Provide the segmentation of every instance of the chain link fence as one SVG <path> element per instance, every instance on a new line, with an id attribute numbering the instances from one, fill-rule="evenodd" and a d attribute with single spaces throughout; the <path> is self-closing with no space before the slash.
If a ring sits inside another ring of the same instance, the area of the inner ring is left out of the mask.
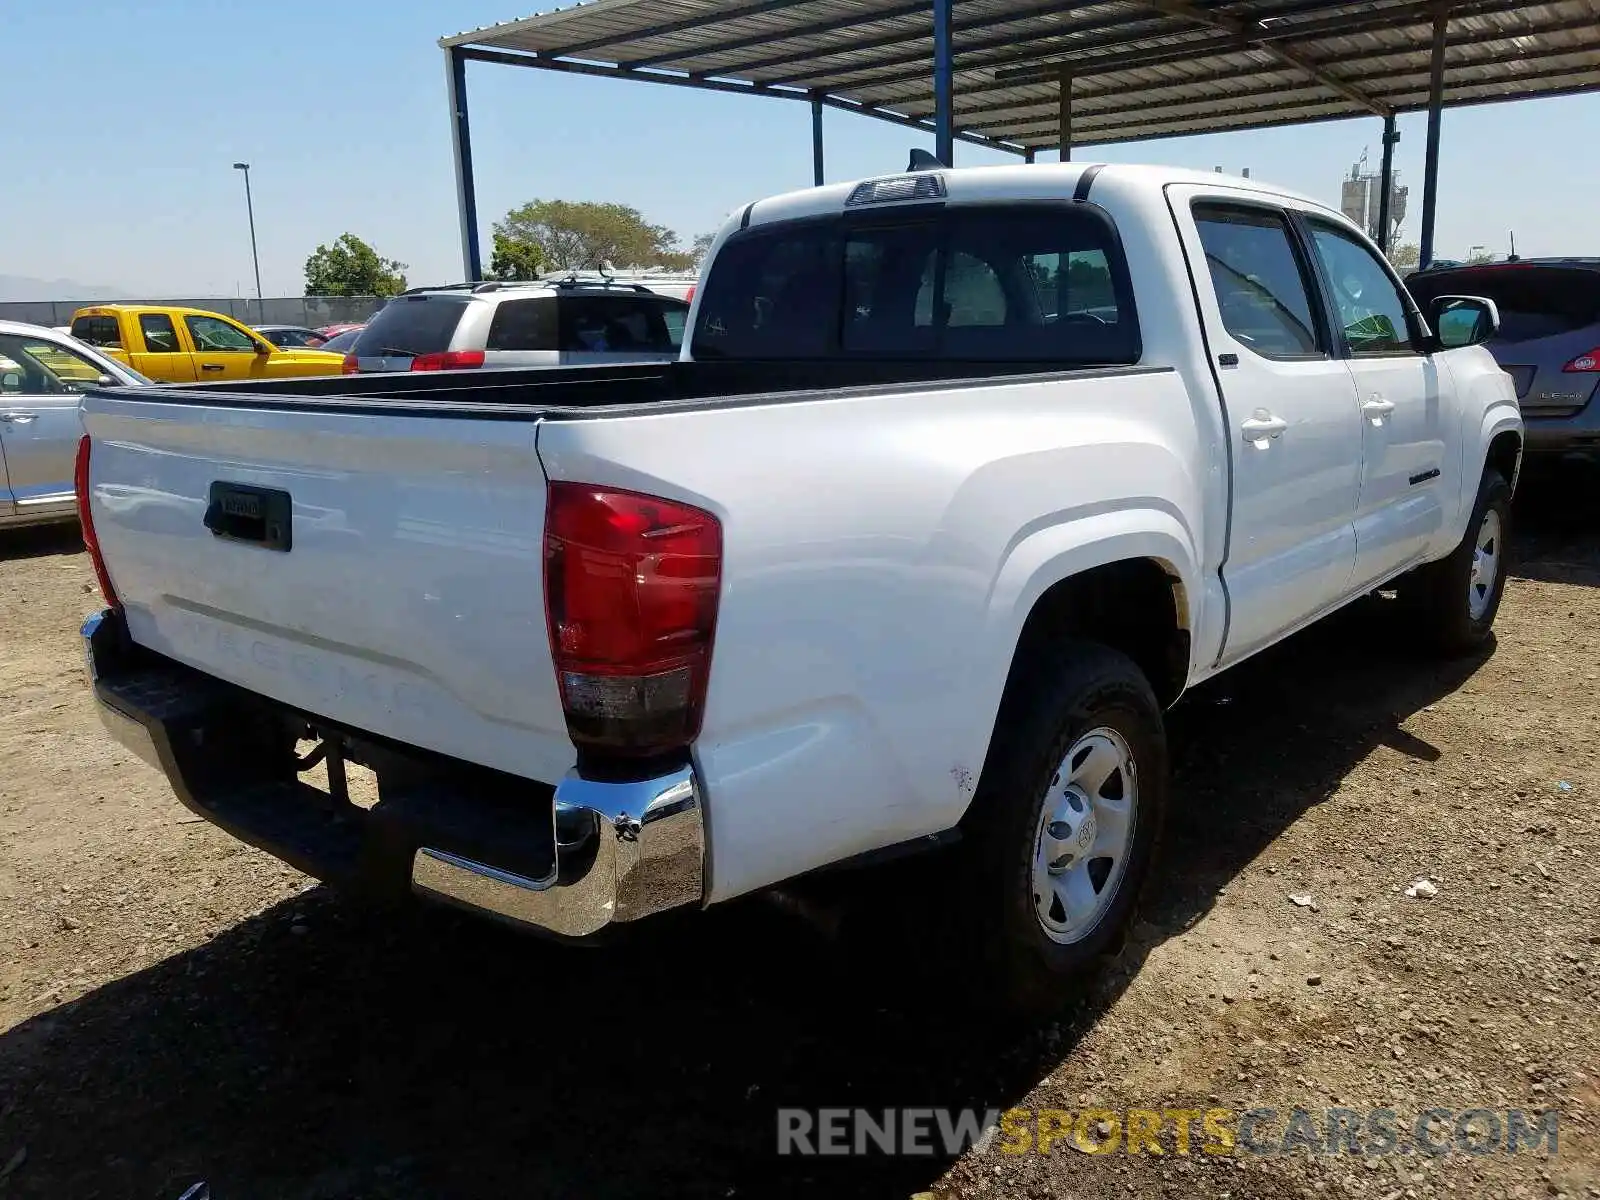
<path id="1" fill-rule="evenodd" d="M 160 300 L 152 303 L 201 309 L 230 316 L 247 325 L 280 324 L 315 328 L 329 324 L 365 322 L 385 302 L 380 296 L 351 297 L 278 297 L 261 300 L 221 297 Z M 69 326 L 73 312 L 80 308 L 113 301 L 81 299 L 31 302 L 0 302 L 0 319 L 19 321 L 52 327 Z"/>

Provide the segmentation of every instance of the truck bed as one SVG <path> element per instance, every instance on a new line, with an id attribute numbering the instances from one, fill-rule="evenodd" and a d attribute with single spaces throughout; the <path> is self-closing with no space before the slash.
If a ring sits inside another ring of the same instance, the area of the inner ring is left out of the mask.
<path id="1" fill-rule="evenodd" d="M 357 408 L 397 414 L 446 406 L 452 411 L 505 419 L 537 417 L 573 418 L 604 409 L 603 415 L 649 407 L 745 404 L 814 397 L 817 392 L 853 392 L 864 389 L 980 379 L 996 383 L 1027 377 L 1047 378 L 1137 374 L 1160 368 L 1116 365 L 1006 364 L 978 361 L 834 361 L 682 361 L 663 364 L 614 365 L 328 376 L 177 385 L 141 390 L 140 396 L 162 402 L 274 408 Z"/>

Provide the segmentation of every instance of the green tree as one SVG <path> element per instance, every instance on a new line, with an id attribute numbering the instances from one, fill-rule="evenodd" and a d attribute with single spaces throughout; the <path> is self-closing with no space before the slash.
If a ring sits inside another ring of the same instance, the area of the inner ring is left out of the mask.
<path id="1" fill-rule="evenodd" d="M 1418 266 L 1420 261 L 1420 248 L 1415 244 L 1405 244 L 1392 248 L 1389 253 L 1390 262 L 1397 268 L 1414 268 Z"/>
<path id="2" fill-rule="evenodd" d="M 667 227 L 648 223 L 637 209 L 623 204 L 536 199 L 512 210 L 493 227 L 497 245 L 501 238 L 536 247 L 547 270 L 595 270 L 608 261 L 618 268 L 654 266 L 685 270 L 693 264 L 693 255 L 678 249 L 678 236 Z"/>
<path id="3" fill-rule="evenodd" d="M 488 274 L 491 279 L 504 281 L 529 280 L 538 278 L 544 267 L 544 258 L 539 246 L 533 242 L 525 241 L 501 232 L 497 229 L 493 236 L 493 249 Z"/>
<path id="4" fill-rule="evenodd" d="M 690 253 L 695 267 L 701 266 L 709 254 L 718 233 L 714 231 L 698 235 L 694 238 Z"/>
<path id="5" fill-rule="evenodd" d="M 406 289 L 405 263 L 381 257 L 368 243 L 346 231 L 331 245 L 319 245 L 314 253 L 308 257 L 305 267 L 305 291 L 307 296 L 392 296 Z"/>

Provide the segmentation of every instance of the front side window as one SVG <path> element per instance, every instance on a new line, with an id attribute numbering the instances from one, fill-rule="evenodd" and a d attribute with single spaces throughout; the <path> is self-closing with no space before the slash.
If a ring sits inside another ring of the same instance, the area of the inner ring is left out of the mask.
<path id="1" fill-rule="evenodd" d="M 1400 290 L 1373 252 L 1348 232 L 1320 221 L 1311 221 L 1312 240 L 1331 292 L 1337 317 L 1354 356 L 1411 354 L 1416 353 L 1410 337 L 1406 303 Z"/>
<path id="2" fill-rule="evenodd" d="M 12 335 L 0 335 L 0 395 L 53 395 L 73 393 L 94 382 L 104 373 L 101 367 L 76 352 L 58 344 L 38 339 Z"/>
<path id="3" fill-rule="evenodd" d="M 797 222 L 735 236 L 719 252 L 705 284 L 693 342 L 696 357 L 758 359 L 870 358 L 1080 365 L 1138 362 L 1140 343 L 1133 299 L 1114 229 L 1103 213 L 1086 205 L 1039 204 L 952 208 L 939 213 L 893 213 Z"/>
<path id="4" fill-rule="evenodd" d="M 146 313 L 139 316 L 139 323 L 147 351 L 153 353 L 178 353 L 181 348 L 171 319 L 168 315 L 160 313 Z"/>
<path id="5" fill-rule="evenodd" d="M 256 343 L 241 330 L 220 318 L 196 315 L 188 315 L 184 319 L 197 352 L 254 352 Z"/>
<path id="6" fill-rule="evenodd" d="M 1194 215 L 1221 318 L 1226 331 L 1245 347 L 1267 359 L 1321 358 L 1326 352 L 1314 320 L 1309 279 L 1292 241 L 1286 216 L 1278 211 L 1251 207 L 1204 204 L 1195 206 Z"/>

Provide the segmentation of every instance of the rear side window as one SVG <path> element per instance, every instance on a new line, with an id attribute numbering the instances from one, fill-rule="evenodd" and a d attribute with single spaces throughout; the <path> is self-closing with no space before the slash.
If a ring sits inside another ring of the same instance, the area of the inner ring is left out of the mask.
<path id="1" fill-rule="evenodd" d="M 1410 276 L 1405 284 L 1424 311 L 1434 298 L 1444 295 L 1482 296 L 1495 302 L 1502 322 L 1494 341 L 1513 344 L 1575 332 L 1600 321 L 1600 269 L 1530 265 L 1493 266 L 1459 271 L 1431 271 Z"/>
<path id="2" fill-rule="evenodd" d="M 82 316 L 73 320 L 70 335 L 88 344 L 104 348 L 121 349 L 121 341 L 117 318 L 110 316 Z"/>
<path id="3" fill-rule="evenodd" d="M 553 296 L 504 302 L 495 309 L 487 339 L 486 349 L 492 351 L 555 351 L 557 347 L 557 305 Z"/>
<path id="4" fill-rule="evenodd" d="M 147 351 L 153 353 L 175 353 L 181 350 L 174 327 L 169 315 L 157 313 L 140 314 L 139 323 Z"/>
<path id="5" fill-rule="evenodd" d="M 1125 265 L 1113 226 L 1100 209 L 1080 203 L 956 208 L 933 214 L 874 214 L 868 217 L 799 222 L 736 236 L 719 253 L 707 281 L 693 340 L 696 357 L 803 359 L 836 356 L 887 360 L 930 357 L 947 360 L 1059 364 L 1134 363 L 1140 357 L 1140 337 Z"/>
<path id="6" fill-rule="evenodd" d="M 370 321 L 355 344 L 354 351 L 358 356 L 417 355 L 438 353 L 449 349 L 457 327 L 471 300 L 466 297 L 425 294 L 392 298 Z"/>
<path id="7" fill-rule="evenodd" d="M 668 308 L 687 312 L 687 305 L 668 298 L 646 294 L 600 295 L 577 294 L 557 296 L 559 349 L 573 352 L 650 353 L 669 354 L 677 348 L 664 316 Z"/>
<path id="8" fill-rule="evenodd" d="M 1313 316 L 1310 285 L 1305 266 L 1293 245 L 1285 215 L 1269 210 L 1208 204 L 1195 206 L 1194 215 L 1224 327 L 1228 333 L 1253 352 L 1267 358 L 1286 359 L 1322 356 L 1326 350 Z"/>

